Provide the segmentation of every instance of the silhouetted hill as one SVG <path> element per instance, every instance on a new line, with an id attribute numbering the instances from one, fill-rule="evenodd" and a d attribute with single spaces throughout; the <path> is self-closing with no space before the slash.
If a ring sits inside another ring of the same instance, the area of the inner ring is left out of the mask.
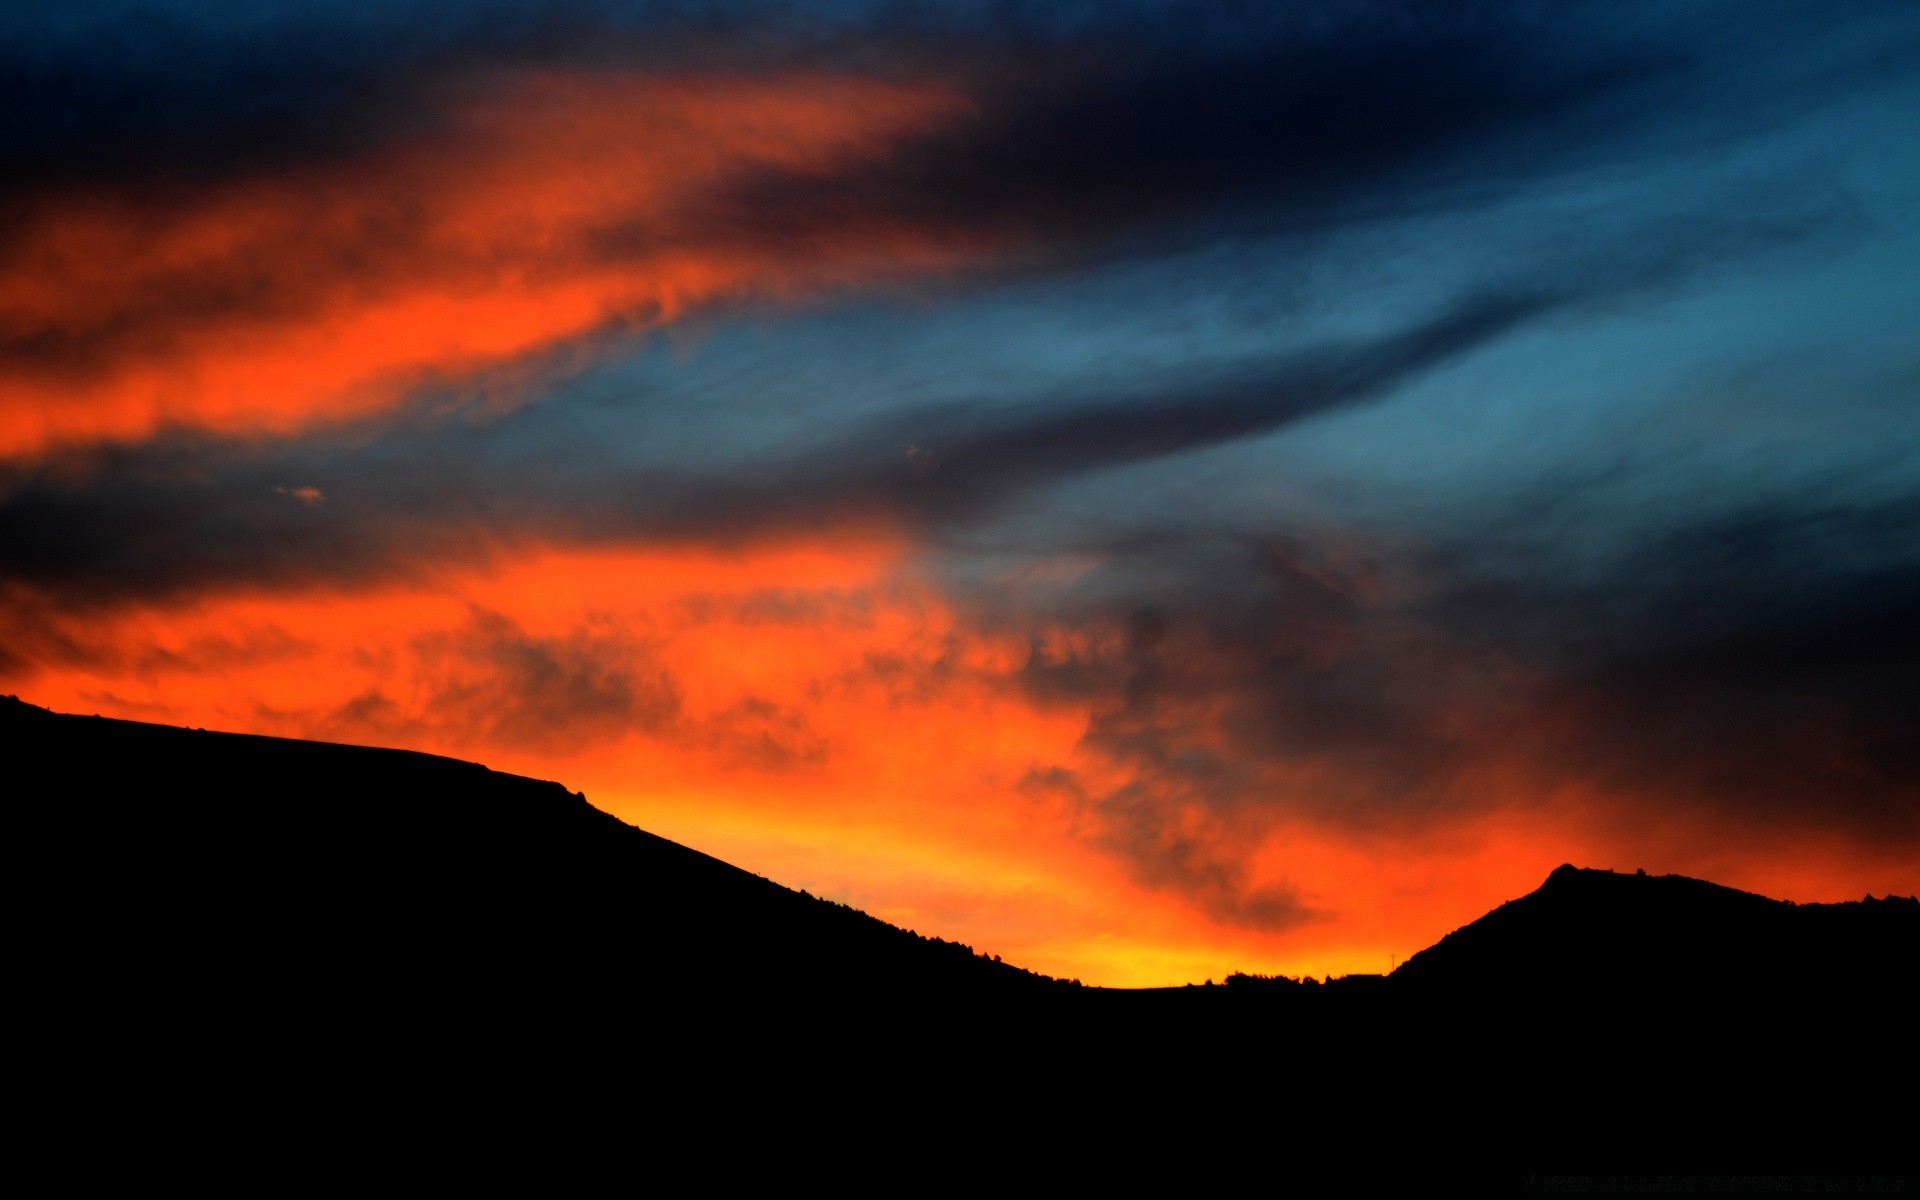
<path id="1" fill-rule="evenodd" d="M 78 1113 L 76 1161 L 138 1141 L 145 1162 L 234 1177 L 233 1163 L 334 1164 L 398 1150 L 476 1164 L 537 1144 L 547 1191 L 560 1162 L 610 1153 L 641 1183 L 668 1164 L 721 1179 L 913 1188 L 960 1173 L 1030 1183 L 1192 1186 L 1193 1172 L 1296 1182 L 1339 1171 L 1348 1192 L 1400 1177 L 1486 1172 L 1480 1193 L 1532 1171 L 1898 1170 L 1910 1142 L 1914 901 L 1794 906 L 1692 880 L 1557 869 L 1545 884 L 1420 952 L 1390 978 L 1120 991 L 1050 981 L 788 889 L 617 821 L 564 788 L 433 756 L 60 715 L 6 698 L 0 722 L 16 934 L 12 943 L 16 1086 L 45 1113 Z M 593 1135 L 558 1158 L 544 1148 L 582 1128 Z"/>
<path id="2" fill-rule="evenodd" d="M 1562 865 L 1534 892 L 1503 905 L 1406 960 L 1391 978 L 1395 989 L 1426 1000 L 1497 993 L 1509 998 L 1596 1000 L 1716 1001 L 1734 993 L 1770 1004 L 1774 999 L 1841 992 L 1870 996 L 1914 983 L 1912 952 L 1920 950 L 1920 902 L 1910 897 L 1871 898 L 1838 904 L 1793 904 L 1690 878 L 1619 873 Z"/>
<path id="3" fill-rule="evenodd" d="M 37 779 L 13 804 L 16 830 L 42 866 L 58 865 L 63 899 L 104 941 L 164 945 L 166 954 L 208 954 L 311 971 L 319 960 L 438 980 L 448 972 L 482 981 L 537 969 L 551 988 L 617 981 L 623 991 L 774 993 L 796 1000 L 814 995 L 985 992 L 1067 986 L 985 958 L 960 945 L 916 936 L 852 909 L 797 892 L 621 822 L 562 787 L 420 753 L 191 730 L 93 717 L 68 716 L 0 698 L 0 741 L 12 780 Z"/>
<path id="4" fill-rule="evenodd" d="M 1638 1162 L 1773 1162 L 1830 1170 L 1887 1170 L 1911 1162 L 1900 1080 L 1919 1070 L 1912 1001 L 1920 955 L 1920 902 L 1909 896 L 1800 906 L 1689 878 L 1562 867 L 1532 893 L 1503 905 L 1408 959 L 1390 978 L 1392 1021 L 1407 1061 L 1430 1071 L 1471 1070 L 1496 1073 L 1539 1093 L 1539 1112 L 1512 1117 L 1532 1143 L 1627 1148 Z"/>

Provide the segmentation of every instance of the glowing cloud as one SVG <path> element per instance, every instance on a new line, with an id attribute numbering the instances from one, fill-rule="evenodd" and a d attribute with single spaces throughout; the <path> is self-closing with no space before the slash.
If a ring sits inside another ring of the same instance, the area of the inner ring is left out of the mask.
<path id="1" fill-rule="evenodd" d="M 1493 757 L 1455 784 L 1480 801 L 1424 827 L 1378 828 L 1291 793 L 1351 786 L 1321 763 L 1243 761 L 1270 802 L 1236 809 L 1233 797 L 1168 792 L 1168 777 L 1091 735 L 1122 703 L 1116 694 L 1045 695 L 1031 687 L 1036 666 L 1122 657 L 1138 635 L 1085 622 L 998 634 L 979 628 L 916 571 L 909 544 L 872 531 L 834 530 L 808 540 L 719 548 L 545 549 L 356 591 L 230 592 L 74 614 L 15 590 L 0 613 L 1 683 L 53 708 L 204 727 L 407 747 L 477 759 L 499 769 L 564 781 L 619 816 L 767 875 L 1050 973 L 1106 984 L 1167 985 L 1245 970 L 1322 974 L 1377 970 L 1534 884 L 1563 859 L 1688 871 L 1806 899 L 1847 898 L 1865 869 L 1860 846 L 1801 838 L 1728 847 L 1712 821 L 1679 813 L 1647 839 L 1623 839 L 1603 817 L 1624 798 L 1550 789 L 1524 758 Z M 1227 747 L 1217 714 L 1194 708 L 1181 721 L 1191 736 Z"/>
<path id="2" fill-rule="evenodd" d="M 773 5 L 480 6 L 457 22 L 426 6 L 281 2 L 237 23 L 204 5 L 22 7 L 0 44 L 0 413 L 0 688 L 62 710 L 418 748 L 563 782 L 631 821 L 772 877 L 1054 974 L 1127 984 L 1381 969 L 1570 862 L 1691 874 L 1803 901 L 1920 888 L 1920 567 L 1913 141 L 1920 7 L 1692 4 L 1623 21 L 1606 5 Z M 641 333 L 681 322 L 672 355 Z"/>
<path id="3" fill-rule="evenodd" d="M 966 101 L 946 88 L 814 73 L 751 78 L 562 73 L 448 82 L 438 111 L 353 158 L 160 194 L 92 190 L 41 196 L 28 205 L 0 271 L 0 457 L 32 455 L 58 445 L 141 438 L 173 426 L 251 435 L 282 433 L 385 411 L 417 389 L 524 362 L 525 356 L 614 324 L 628 329 L 671 320 L 696 305 L 751 295 L 788 296 L 937 269 L 978 247 L 937 229 L 871 219 L 840 227 L 772 231 L 724 215 L 727 188 L 752 178 L 823 178 L 886 154 L 896 143 L 964 116 Z"/>

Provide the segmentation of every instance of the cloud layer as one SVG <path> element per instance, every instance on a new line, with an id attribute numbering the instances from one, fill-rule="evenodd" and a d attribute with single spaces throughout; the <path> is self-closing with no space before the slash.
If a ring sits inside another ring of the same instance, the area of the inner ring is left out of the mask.
<path id="1" fill-rule="evenodd" d="M 613 3 L 279 6 L 246 19 L 180 0 L 0 17 L 0 150 L 0 687 L 70 709 L 436 749 L 565 780 L 640 823 L 919 927 L 1090 981 L 1173 982 L 1235 970 L 1375 969 L 1570 860 L 1686 871 L 1808 899 L 1920 887 L 1912 609 L 1920 594 L 1916 158 L 1904 116 L 1920 98 L 1920 22 L 1905 4 L 1710 6 L 1631 16 L 1605 4 L 1117 4 L 1071 9 L 924 3 Z"/>

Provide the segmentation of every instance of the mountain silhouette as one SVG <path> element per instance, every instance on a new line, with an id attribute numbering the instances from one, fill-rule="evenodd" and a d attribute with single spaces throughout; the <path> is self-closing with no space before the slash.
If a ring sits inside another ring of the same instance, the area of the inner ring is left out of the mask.
<path id="1" fill-rule="evenodd" d="M 1426 997 L 1498 995 L 1546 999 L 1604 995 L 1615 1004 L 1636 996 L 1717 1000 L 1731 994 L 1780 998 L 1832 991 L 1841 980 L 1845 990 L 1870 992 L 1912 983 L 1912 967 L 1902 949 L 1920 949 L 1920 900 L 1893 896 L 1834 904 L 1793 904 L 1682 876 L 1659 876 L 1577 868 L 1568 863 L 1554 870 L 1538 890 L 1501 906 L 1409 958 L 1392 976 L 1395 989 Z"/>
<path id="2" fill-rule="evenodd" d="M 1920 947 L 1920 905 L 1910 897 L 1798 906 L 1691 879 L 1559 868 L 1543 884 L 1416 954 L 1391 975 L 1309 985 L 1240 975 L 1224 986 L 1121 991 L 1049 979 L 782 886 L 613 819 L 565 788 L 430 755 L 61 715 L 5 697 L 0 718 L 20 912 L 13 959 L 43 1107 L 92 1111 L 104 1079 L 117 1105 L 222 1129 L 273 1160 L 315 1161 L 317 1127 L 336 1153 L 432 1144 L 452 1155 L 495 1154 L 542 1131 L 599 1131 L 596 1154 L 646 1128 L 649 1158 L 777 1180 L 902 1185 L 963 1144 L 1037 1164 L 1029 1182 L 1178 1183 L 1196 1161 L 1305 1179 L 1350 1169 L 1349 1183 L 1468 1173 L 1496 1187 L 1545 1170 L 1897 1170 L 1910 1141 L 1913 951 Z M 175 1138 L 145 1147 L 159 1161 L 200 1144 Z"/>
<path id="3" fill-rule="evenodd" d="M 914 935 L 857 911 L 790 889 L 619 821 L 562 787 L 426 754 L 59 715 L 8 697 L 0 700 L 0 734 L 13 776 L 42 780 L 24 820 L 42 862 L 58 862 L 74 900 L 94 904 L 102 936 L 164 942 L 172 953 L 232 953 L 256 962 L 345 956 L 423 980 L 536 965 L 552 986 L 618 981 L 622 987 L 695 991 L 776 987 L 791 998 L 823 993 L 971 993 L 1067 986 L 976 954 L 969 947 Z"/>
<path id="4" fill-rule="evenodd" d="M 1532 1097 L 1533 1111 L 1506 1109 L 1509 1129 L 1523 1131 L 1521 1146 L 1557 1147 L 1562 1162 L 1631 1161 L 1644 1170 L 1705 1161 L 1724 1172 L 1738 1164 L 1769 1163 L 1824 1171 L 1905 1170 L 1914 1163 L 1898 1078 L 1919 1067 L 1912 1010 L 1920 948 L 1920 899 L 1892 896 L 1831 904 L 1793 904 L 1690 878 L 1576 868 L 1556 868 L 1537 891 L 1508 902 L 1411 957 L 1388 979 L 1399 1060 L 1424 1072 L 1471 1072 L 1512 1081 Z"/>

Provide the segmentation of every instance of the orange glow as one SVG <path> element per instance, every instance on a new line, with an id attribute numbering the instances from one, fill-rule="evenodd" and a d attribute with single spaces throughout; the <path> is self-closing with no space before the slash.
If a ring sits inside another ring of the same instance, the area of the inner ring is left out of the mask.
<path id="1" fill-rule="evenodd" d="M 50 611 L 19 592 L 0 605 L 0 645 L 37 666 L 0 684 L 51 708 L 211 728 L 415 747 L 566 784 L 625 819 L 768 876 L 1048 973 L 1112 985 L 1178 984 L 1242 971 L 1319 975 L 1381 970 L 1503 901 L 1528 892 L 1559 862 L 1689 873 L 1800 901 L 1854 898 L 1869 888 L 1920 889 L 1912 864 L 1874 860 L 1872 849 L 1784 837 L 1732 846 L 1689 818 L 1632 837 L 1600 821 L 1619 798 L 1544 789 L 1520 760 L 1494 762 L 1457 785 L 1477 815 L 1389 834 L 1277 813 L 1229 824 L 1199 805 L 1181 811 L 1179 835 L 1237 871 L 1246 888 L 1287 888 L 1319 916 L 1285 929 L 1246 928 L 1221 919 L 1175 885 L 1148 886 L 1115 850 L 1104 810 L 1037 780 L 1069 771 L 1088 795 L 1140 781 L 1082 740 L 1094 713 L 1084 702 L 1037 704 L 1018 684 L 1031 642 L 983 635 L 915 571 L 909 545 L 884 531 L 838 530 L 811 540 L 733 548 L 546 549 L 417 581 L 352 592 L 237 593 L 78 615 Z M 1340 782 L 1274 768 L 1273 795 Z M 1100 630 L 1056 630 L 1042 642 L 1099 647 Z"/>
<path id="2" fill-rule="evenodd" d="M 513 366 L 515 360 L 613 325 L 629 329 L 670 321 L 696 306 L 749 295 L 789 296 L 939 270 L 983 249 L 949 232 L 866 219 L 851 227 L 762 233 L 720 212 L 728 186 L 761 174 L 826 178 L 887 154 L 901 141 L 964 116 L 966 101 L 945 87 L 809 74 L 750 79 L 539 74 L 448 87 L 439 119 L 356 158 L 233 183 L 190 195 L 76 194 L 44 198 L 22 221 L 0 276 L 0 327 L 21 350 L 0 363 L 0 457 L 31 455 L 62 445 L 141 438 L 175 425 L 242 435 L 278 434 L 382 412 L 421 388 Z"/>

